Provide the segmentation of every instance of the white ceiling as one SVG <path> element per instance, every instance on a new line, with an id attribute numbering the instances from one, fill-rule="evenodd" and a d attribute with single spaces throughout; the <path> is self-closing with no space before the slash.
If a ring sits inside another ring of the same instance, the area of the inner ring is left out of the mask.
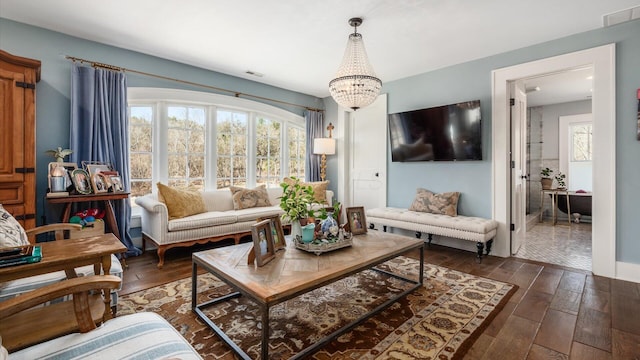
<path id="1" fill-rule="evenodd" d="M 602 27 L 604 15 L 637 6 L 640 0 L 548 0 L 526 1 L 498 0 L 477 1 L 467 0 L 329 0 L 311 1 L 289 0 L 85 0 L 0 0 L 0 17 L 6 18 L 75 36 L 180 62 L 320 97 L 328 97 L 328 84 L 339 66 L 351 28 L 347 19 L 358 16 L 365 19 L 360 29 L 372 64 L 383 83 L 519 48 Z M 248 70 L 264 74 L 261 78 L 245 74 Z"/>

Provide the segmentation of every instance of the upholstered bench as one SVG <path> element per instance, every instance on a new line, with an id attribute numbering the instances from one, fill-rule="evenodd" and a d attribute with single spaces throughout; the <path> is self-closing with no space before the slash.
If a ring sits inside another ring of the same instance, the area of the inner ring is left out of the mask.
<path id="1" fill-rule="evenodd" d="M 417 232 L 415 237 L 420 238 L 423 232 L 428 234 L 428 242 L 430 246 L 433 234 L 437 235 L 477 242 L 476 243 L 479 262 L 481 261 L 486 244 L 486 256 L 490 253 L 493 240 L 496 234 L 498 225 L 497 221 L 478 217 L 460 216 L 462 215 L 453 216 L 413 211 L 406 209 L 390 207 L 370 209 L 366 211 L 366 218 L 371 227 L 378 225 L 382 226 L 384 232 L 389 227 L 399 228 Z"/>

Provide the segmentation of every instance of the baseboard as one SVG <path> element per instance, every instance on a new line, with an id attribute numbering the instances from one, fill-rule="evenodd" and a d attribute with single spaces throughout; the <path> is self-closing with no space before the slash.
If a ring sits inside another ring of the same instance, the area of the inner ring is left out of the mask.
<path id="1" fill-rule="evenodd" d="M 616 278 L 622 280 L 629 281 L 637 283 L 640 283 L 640 264 L 628 263 L 618 261 L 616 264 Z"/>

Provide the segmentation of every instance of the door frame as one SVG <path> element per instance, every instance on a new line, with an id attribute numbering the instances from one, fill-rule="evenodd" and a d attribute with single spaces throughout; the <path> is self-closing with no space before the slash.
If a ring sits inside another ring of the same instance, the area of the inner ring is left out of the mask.
<path id="1" fill-rule="evenodd" d="M 492 216 L 499 224 L 494 247 L 496 255 L 508 257 L 511 243 L 510 162 L 509 146 L 511 134 L 509 119 L 509 81 L 587 66 L 593 67 L 593 90 L 592 107 L 594 134 L 593 173 L 601 175 L 593 177 L 592 222 L 592 255 L 593 273 L 599 275 L 614 278 L 616 265 L 616 186 L 615 132 L 616 128 L 615 105 L 615 43 L 517 65 L 492 71 Z"/>

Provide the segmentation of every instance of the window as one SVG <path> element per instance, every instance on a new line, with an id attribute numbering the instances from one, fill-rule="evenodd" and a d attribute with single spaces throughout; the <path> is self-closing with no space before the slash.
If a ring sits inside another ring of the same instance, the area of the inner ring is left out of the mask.
<path id="1" fill-rule="evenodd" d="M 277 121 L 272 120 L 261 117 L 258 117 L 256 123 L 256 185 L 278 186 L 281 179 L 281 170 L 280 166 L 281 152 L 281 123 Z"/>
<path id="2" fill-rule="evenodd" d="M 272 106 L 245 99 L 206 93 L 182 90 L 150 88 L 128 88 L 130 125 L 130 141 L 131 197 L 133 207 L 135 198 L 156 191 L 154 184 L 161 181 L 172 186 L 200 189 L 224 188 L 232 186 L 254 187 L 261 184 L 276 188 L 284 176 L 296 176 L 304 178 L 305 146 L 306 142 L 304 121 L 303 117 Z"/>
<path id="3" fill-rule="evenodd" d="M 247 159 L 248 115 L 244 113 L 228 111 L 217 111 L 217 188 L 226 188 L 230 186 L 246 186 L 247 182 Z"/>
<path id="4" fill-rule="evenodd" d="M 571 139 L 571 161 L 592 161 L 592 123 L 587 124 L 570 125 Z"/>
<path id="5" fill-rule="evenodd" d="M 205 113 L 204 108 L 181 106 L 169 106 L 167 109 L 168 131 L 168 182 L 169 186 L 194 189 L 199 190 L 204 190 L 205 146 Z"/>
<path id="6" fill-rule="evenodd" d="M 152 125 L 153 117 L 153 108 L 150 106 L 130 106 L 130 113 L 129 137 L 130 145 L 130 171 L 131 195 L 130 195 L 132 206 L 137 206 L 134 201 L 136 197 L 150 193 L 152 188 L 152 170 L 153 162 L 152 151 L 153 129 Z"/>
<path id="7" fill-rule="evenodd" d="M 291 127 L 288 129 L 288 133 L 287 140 L 288 138 L 289 162 L 289 170 L 288 172 L 290 176 L 294 176 L 301 179 L 305 178 L 306 143 L 306 135 L 305 130 L 300 128 Z"/>

